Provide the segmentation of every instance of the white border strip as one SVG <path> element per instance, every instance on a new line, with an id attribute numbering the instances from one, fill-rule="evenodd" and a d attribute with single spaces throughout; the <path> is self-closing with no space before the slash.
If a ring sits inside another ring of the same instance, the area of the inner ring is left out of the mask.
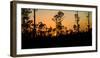
<path id="1" fill-rule="evenodd" d="M 95 40 L 96 36 L 95 33 L 96 35 L 96 28 L 92 28 L 92 33 L 93 31 L 92 36 L 92 44 L 94 45 L 90 46 L 88 46 L 84 47 L 86 46 L 82 47 L 70 47 L 56 48 L 50 48 L 36 49 L 26 49 L 22 50 L 21 47 L 21 8 L 35 8 L 40 9 L 38 8 L 43 9 L 51 9 L 64 10 L 74 10 L 78 11 L 76 10 L 81 11 L 91 11 L 92 13 L 92 27 L 95 27 L 96 25 L 95 21 L 96 23 L 95 17 L 96 19 L 95 15 L 96 17 L 95 11 L 97 10 L 94 8 L 90 8 L 76 7 L 71 7 L 67 6 L 69 7 L 65 6 L 67 7 L 61 6 L 57 6 L 43 5 L 39 5 L 31 4 L 33 5 L 29 4 L 17 4 L 17 52 L 18 56 L 20 54 L 32 54 L 45 53 L 59 52 L 63 52 L 67 51 L 65 52 L 77 51 L 81 51 L 92 50 L 96 50 L 95 46 L 96 48 L 96 43 L 95 45 L 96 41 L 96 38 Z"/>

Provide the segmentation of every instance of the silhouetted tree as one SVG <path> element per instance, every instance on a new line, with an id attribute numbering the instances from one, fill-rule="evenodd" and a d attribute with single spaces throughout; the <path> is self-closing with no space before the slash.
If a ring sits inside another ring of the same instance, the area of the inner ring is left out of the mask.
<path id="1" fill-rule="evenodd" d="M 80 19 L 79 21 L 78 10 L 75 15 L 75 19 L 77 26 L 77 32 L 79 32 L 79 29 L 80 27 L 79 23 Z"/>
<path id="2" fill-rule="evenodd" d="M 53 17 L 55 18 L 51 19 L 56 22 L 56 27 L 57 29 L 61 29 L 62 27 L 62 23 L 61 25 L 62 19 L 62 18 L 64 15 L 64 13 L 60 11 Z"/>
<path id="3" fill-rule="evenodd" d="M 23 8 L 21 9 L 22 21 L 22 30 L 24 31 L 28 28 L 28 24 L 27 24 L 29 17 L 28 15 L 31 13 L 31 9 Z"/>
<path id="4" fill-rule="evenodd" d="M 90 28 L 90 12 L 88 12 L 88 17 L 87 15 L 88 21 L 88 26 L 87 24 L 88 30 L 89 32 Z"/>
<path id="5" fill-rule="evenodd" d="M 77 27 L 74 23 L 73 27 L 76 33 L 77 30 Z"/>
<path id="6" fill-rule="evenodd" d="M 31 9 L 23 8 L 22 9 L 22 13 L 21 11 L 22 17 L 22 23 L 26 23 L 24 22 L 29 19 L 28 15 L 30 15 L 28 14 L 32 12 Z"/>
<path id="7" fill-rule="evenodd" d="M 64 15 L 64 13 L 60 11 L 53 17 L 55 18 L 51 19 L 56 23 L 56 31 L 58 35 L 59 31 L 60 30 L 62 29 L 62 24 L 60 23 L 64 20 L 62 18 Z"/>
<path id="8" fill-rule="evenodd" d="M 39 22 L 38 24 L 38 28 L 40 31 L 40 35 L 45 35 L 45 31 L 44 31 L 46 28 L 46 24 L 42 23 L 44 22 Z"/>

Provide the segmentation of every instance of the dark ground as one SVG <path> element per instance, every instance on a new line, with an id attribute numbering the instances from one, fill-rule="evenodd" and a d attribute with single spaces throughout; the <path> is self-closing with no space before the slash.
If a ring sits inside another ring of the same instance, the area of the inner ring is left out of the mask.
<path id="1" fill-rule="evenodd" d="M 79 46 L 91 46 L 92 44 L 92 33 L 90 32 L 80 32 L 76 34 L 64 35 L 62 35 L 54 37 L 48 36 L 49 37 L 44 36 L 46 37 L 41 36 L 31 37 L 31 35 L 27 33 L 22 34 L 22 49 L 28 49 L 41 48 L 46 48 L 59 47 L 66 47 Z"/>

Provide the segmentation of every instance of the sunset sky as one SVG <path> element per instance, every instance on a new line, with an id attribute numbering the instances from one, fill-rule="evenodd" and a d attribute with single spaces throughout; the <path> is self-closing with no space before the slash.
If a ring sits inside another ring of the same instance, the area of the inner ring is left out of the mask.
<path id="1" fill-rule="evenodd" d="M 51 19 L 55 16 L 53 15 L 56 15 L 57 14 L 59 10 L 47 10 L 45 9 L 46 10 L 42 9 L 38 9 L 36 12 L 36 25 L 38 22 L 42 22 L 41 21 L 47 25 L 47 27 L 51 27 L 50 26 L 53 28 L 57 27 L 56 26 L 55 22 Z M 66 29 L 72 29 L 73 31 L 73 25 L 76 24 L 75 18 L 74 13 L 75 15 L 75 11 L 70 11 L 72 10 L 68 11 L 70 10 L 60 10 L 61 11 L 65 14 L 64 15 L 62 19 L 63 19 L 62 24 L 63 25 L 66 27 L 68 28 Z M 84 11 L 86 12 L 82 11 L 78 11 L 78 14 L 80 18 L 79 25 L 80 23 L 80 30 L 84 31 L 82 30 L 86 31 L 87 27 L 88 21 L 87 15 L 88 17 L 88 12 Z M 29 14 L 30 20 L 34 20 L 34 12 L 33 12 Z M 92 14 L 90 11 L 90 18 L 89 16 L 90 20 L 90 28 L 92 25 Z"/>

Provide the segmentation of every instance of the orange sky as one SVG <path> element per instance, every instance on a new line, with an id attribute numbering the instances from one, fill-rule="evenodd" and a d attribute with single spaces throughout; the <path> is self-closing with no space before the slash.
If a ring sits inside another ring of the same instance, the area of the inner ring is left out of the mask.
<path id="1" fill-rule="evenodd" d="M 59 10 L 46 10 L 40 9 L 36 11 L 36 23 L 40 22 L 41 21 L 47 25 L 47 27 L 51 27 L 50 26 L 54 28 L 56 27 L 55 24 L 55 23 L 52 19 L 54 15 L 56 15 Z M 63 25 L 66 27 L 68 28 L 66 29 L 73 29 L 73 25 L 76 24 L 75 19 L 75 15 L 74 17 L 75 11 L 62 10 L 64 11 L 62 11 L 64 14 L 62 24 Z M 79 13 L 80 21 L 79 20 L 80 26 L 80 30 L 86 30 L 88 22 L 88 18 L 86 17 L 88 14 L 88 12 L 84 11 L 86 12 L 82 11 L 77 12 Z M 92 25 L 92 13 L 90 13 L 90 28 Z M 34 20 L 33 16 L 35 15 L 32 13 L 30 14 L 29 15 L 30 19 Z"/>

